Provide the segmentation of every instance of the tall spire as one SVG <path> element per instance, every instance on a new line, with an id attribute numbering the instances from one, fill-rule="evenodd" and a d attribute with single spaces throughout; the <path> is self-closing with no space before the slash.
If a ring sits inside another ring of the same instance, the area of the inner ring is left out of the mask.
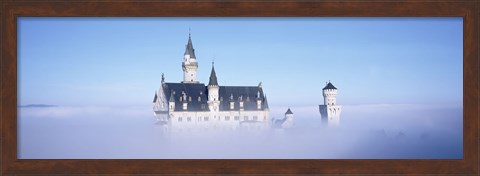
<path id="1" fill-rule="evenodd" d="M 191 38 L 190 30 L 189 32 L 189 36 L 188 43 L 187 43 L 184 55 L 190 55 L 190 58 L 196 58 L 195 55 L 195 54 Z"/>
<path id="2" fill-rule="evenodd" d="M 210 76 L 209 84 L 207 85 L 215 85 L 219 86 L 218 85 L 216 74 L 214 68 L 214 62 L 212 62 L 212 68 Z"/>

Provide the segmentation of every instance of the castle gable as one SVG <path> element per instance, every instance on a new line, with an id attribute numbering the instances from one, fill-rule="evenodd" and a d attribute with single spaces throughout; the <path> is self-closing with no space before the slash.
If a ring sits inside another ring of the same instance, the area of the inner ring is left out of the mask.
<path id="1" fill-rule="evenodd" d="M 263 91 L 260 87 L 256 86 L 220 86 L 219 92 L 220 102 L 220 111 L 230 111 L 230 99 L 232 98 L 234 102 L 234 109 L 232 110 L 239 110 L 240 108 L 239 104 L 240 100 L 240 98 L 243 102 L 244 110 L 248 111 L 249 110 L 258 110 L 257 107 L 257 97 L 258 99 L 259 97 L 263 105 L 264 101 L 264 95 Z M 262 106 L 262 110 L 265 109 L 265 106 Z M 258 91 L 261 95 L 258 97 Z"/>

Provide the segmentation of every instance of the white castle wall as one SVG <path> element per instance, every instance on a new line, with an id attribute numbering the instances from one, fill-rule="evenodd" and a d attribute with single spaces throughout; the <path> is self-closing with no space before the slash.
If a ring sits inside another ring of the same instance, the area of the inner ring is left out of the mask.
<path id="1" fill-rule="evenodd" d="M 235 130 L 241 128 L 253 129 L 258 130 L 262 130 L 266 129 L 270 127 L 270 120 L 268 111 L 231 111 L 209 112 L 189 112 L 184 111 L 180 112 L 170 112 L 169 117 L 168 124 L 171 131 L 182 131 L 201 130 L 218 129 Z"/>

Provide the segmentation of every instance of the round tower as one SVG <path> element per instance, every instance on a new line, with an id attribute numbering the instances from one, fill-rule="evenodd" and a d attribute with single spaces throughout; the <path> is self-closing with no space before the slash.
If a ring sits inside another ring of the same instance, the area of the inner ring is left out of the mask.
<path id="1" fill-rule="evenodd" d="M 322 117 L 322 122 L 323 124 L 327 124 L 330 126 L 338 126 L 339 124 L 342 107 L 341 106 L 337 104 L 336 100 L 337 92 L 337 88 L 329 81 L 323 89 L 324 103 L 324 105 L 319 105 L 319 110 Z"/>
<path id="2" fill-rule="evenodd" d="M 329 81 L 325 87 L 323 88 L 324 104 L 325 105 L 336 105 L 337 88 L 332 85 L 330 81 Z"/>
<path id="3" fill-rule="evenodd" d="M 289 128 L 293 127 L 294 123 L 293 125 L 293 113 L 290 109 L 289 107 L 286 113 L 285 114 L 285 118 L 284 116 L 283 122 L 281 126 L 284 128 Z"/>
<path id="4" fill-rule="evenodd" d="M 198 68 L 198 64 L 196 59 L 195 52 L 191 39 L 191 36 L 189 32 L 189 36 L 188 43 L 187 43 L 182 64 L 182 68 L 184 75 L 184 80 L 181 82 L 186 83 L 198 83 L 197 79 L 196 81 L 196 76 Z"/>

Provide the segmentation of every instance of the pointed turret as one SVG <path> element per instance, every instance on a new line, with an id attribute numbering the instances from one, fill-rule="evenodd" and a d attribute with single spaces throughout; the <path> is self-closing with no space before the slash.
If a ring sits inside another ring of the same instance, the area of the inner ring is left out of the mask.
<path id="1" fill-rule="evenodd" d="M 291 110 L 290 109 L 289 107 L 286 113 L 285 112 L 285 117 L 282 119 L 283 123 L 281 125 L 282 128 L 292 128 L 294 124 L 293 123 L 293 114 Z"/>
<path id="2" fill-rule="evenodd" d="M 198 69 L 198 65 L 195 54 L 195 50 L 194 50 L 192 42 L 190 32 L 189 34 L 189 38 L 186 47 L 182 64 L 182 68 L 184 75 L 184 80 L 181 82 L 186 83 L 198 83 L 198 81 L 196 79 L 196 74 Z"/>
<path id="3" fill-rule="evenodd" d="M 216 74 L 214 67 L 213 61 L 212 63 L 212 68 L 209 81 L 209 85 L 208 83 L 209 86 L 214 85 L 218 86 L 218 84 Z"/>
<path id="4" fill-rule="evenodd" d="M 219 87 L 214 67 L 214 63 L 212 61 L 212 69 L 208 86 L 208 99 L 209 109 L 212 111 L 219 111 L 219 103 L 220 105 L 219 96 Z"/>
<path id="5" fill-rule="evenodd" d="M 187 43 L 184 55 L 190 55 L 190 58 L 196 58 L 195 55 L 195 54 L 192 42 L 190 32 L 189 35 L 188 43 Z"/>
<path id="6" fill-rule="evenodd" d="M 289 114 L 293 114 L 291 110 L 290 111 L 290 107 L 285 114 L 288 115 Z"/>

